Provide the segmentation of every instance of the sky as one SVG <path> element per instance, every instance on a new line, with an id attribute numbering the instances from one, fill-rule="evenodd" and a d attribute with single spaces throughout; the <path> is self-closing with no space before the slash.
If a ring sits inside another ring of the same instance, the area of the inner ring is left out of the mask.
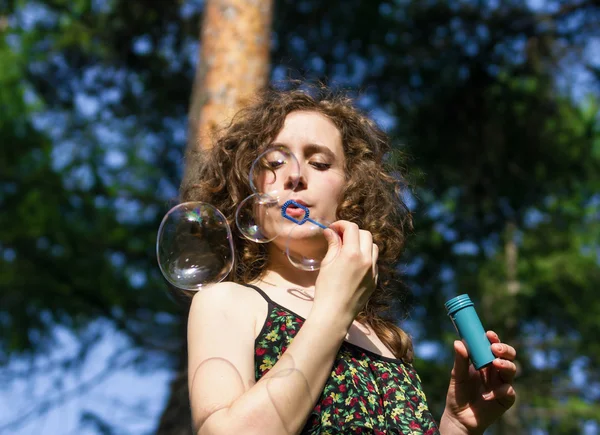
<path id="1" fill-rule="evenodd" d="M 83 424 L 82 417 L 86 415 L 86 411 L 91 411 L 122 430 L 122 434 L 140 434 L 153 433 L 167 399 L 168 388 L 172 373 L 164 368 L 156 367 L 149 361 L 151 370 L 140 373 L 136 367 L 135 359 L 138 353 L 132 350 L 127 338 L 112 327 L 108 321 L 99 320 L 88 327 L 84 334 L 98 334 L 100 338 L 85 359 L 78 358 L 81 347 L 79 338 L 65 328 L 57 327 L 54 331 L 55 344 L 50 352 L 34 359 L 33 367 L 22 360 L 13 360 L 9 366 L 0 369 L 0 382 L 3 388 L 0 392 L 0 434 L 28 435 L 33 434 L 83 434 L 98 434 L 98 430 L 91 424 Z M 72 359 L 78 362 L 74 366 L 66 370 L 54 363 Z M 30 376 L 11 376 L 11 372 L 30 373 Z M 55 403 L 47 408 L 46 403 Z"/>

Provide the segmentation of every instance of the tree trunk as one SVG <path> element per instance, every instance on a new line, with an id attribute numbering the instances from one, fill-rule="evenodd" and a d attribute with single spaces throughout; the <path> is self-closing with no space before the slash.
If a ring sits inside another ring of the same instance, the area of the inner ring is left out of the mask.
<path id="1" fill-rule="evenodd" d="M 259 89 L 265 86 L 268 79 L 271 23 L 272 17 L 272 0 L 207 0 L 201 30 L 200 60 L 196 73 L 189 113 L 188 142 L 188 151 L 210 148 L 212 144 L 211 137 L 217 128 L 230 120 L 232 115 Z"/>
<path id="2" fill-rule="evenodd" d="M 219 127 L 227 123 L 231 118 L 245 103 L 252 94 L 266 85 L 268 80 L 271 24 L 273 0 L 206 0 L 201 29 L 201 42 L 198 67 L 194 81 L 189 111 L 189 119 L 186 166 L 183 179 L 190 176 L 188 169 L 197 162 L 199 151 L 209 149 L 212 143 L 212 138 Z M 178 357 L 178 367 L 170 386 L 169 399 L 161 417 L 156 433 L 168 435 L 185 435 L 194 433 L 192 427 L 187 380 L 187 351 L 185 335 L 186 316 L 182 315 L 182 322 L 184 339 Z"/>

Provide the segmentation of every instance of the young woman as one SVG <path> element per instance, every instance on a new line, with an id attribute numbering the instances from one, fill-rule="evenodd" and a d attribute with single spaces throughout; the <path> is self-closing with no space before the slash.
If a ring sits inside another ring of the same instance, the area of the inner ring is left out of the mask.
<path id="1" fill-rule="evenodd" d="M 390 150 L 388 139 L 375 123 L 357 111 L 349 99 L 322 91 L 313 96 L 305 92 L 268 90 L 254 104 L 239 113 L 208 154 L 199 158 L 193 168 L 193 183 L 182 186 L 182 200 L 208 202 L 223 212 L 231 224 L 235 240 L 235 265 L 229 281 L 204 288 L 193 297 L 188 322 L 189 386 L 194 426 L 198 434 L 437 434 L 479 434 L 513 405 L 516 396 L 511 384 L 516 371 L 514 348 L 502 343 L 494 332 L 487 332 L 495 357 L 488 392 L 483 388 L 479 374 L 469 364 L 466 347 L 459 341 L 454 342 L 455 362 L 451 375 L 445 411 L 438 426 L 429 411 L 418 375 L 412 365 L 413 349 L 411 338 L 391 321 L 386 312 L 392 299 L 402 300 L 403 290 L 394 268 L 411 225 L 411 216 L 398 194 L 399 182 L 384 169 L 386 153 Z M 236 206 L 252 193 L 247 177 L 252 163 L 267 148 L 281 144 L 289 149 L 299 162 L 300 172 L 277 177 L 278 189 L 310 210 L 310 215 L 334 223 L 323 233 L 328 245 L 321 270 L 306 271 L 293 266 L 286 256 L 286 241 L 297 252 L 318 250 L 319 241 L 303 230 L 290 233 L 296 224 L 281 218 L 280 236 L 266 244 L 257 244 L 242 237 L 234 223 Z"/>

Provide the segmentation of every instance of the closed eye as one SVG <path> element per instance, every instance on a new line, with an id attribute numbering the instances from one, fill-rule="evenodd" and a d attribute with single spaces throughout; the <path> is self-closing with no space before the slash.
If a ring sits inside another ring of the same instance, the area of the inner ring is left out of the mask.
<path id="1" fill-rule="evenodd" d="M 268 167 L 271 169 L 277 169 L 284 165 L 285 163 L 285 161 L 279 160 L 275 160 L 273 161 L 269 161 L 268 163 Z"/>
<path id="2" fill-rule="evenodd" d="M 332 165 L 328 163 L 316 162 L 310 162 L 310 163 L 315 169 L 320 170 L 325 170 L 329 169 Z"/>

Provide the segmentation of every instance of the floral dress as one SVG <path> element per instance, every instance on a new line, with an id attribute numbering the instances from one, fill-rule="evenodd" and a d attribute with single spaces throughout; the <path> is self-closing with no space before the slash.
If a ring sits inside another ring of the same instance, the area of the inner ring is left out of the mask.
<path id="1" fill-rule="evenodd" d="M 412 365 L 397 359 L 387 358 L 347 342 L 343 342 L 334 362 L 331 374 L 325 385 L 322 395 L 311 413 L 301 433 L 308 435 L 399 434 L 439 434 L 437 425 L 428 408 L 419 377 Z M 272 368 L 287 348 L 303 324 L 305 319 L 273 301 L 261 290 L 252 285 L 268 302 L 268 315 L 255 342 L 255 377 L 257 381 Z"/>

